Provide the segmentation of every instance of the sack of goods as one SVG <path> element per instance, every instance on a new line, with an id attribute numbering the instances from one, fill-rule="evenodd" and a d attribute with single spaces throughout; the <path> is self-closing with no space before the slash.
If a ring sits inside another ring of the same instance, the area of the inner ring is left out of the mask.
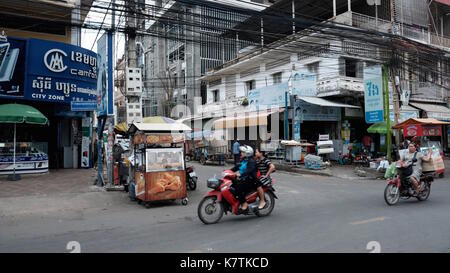
<path id="1" fill-rule="evenodd" d="M 306 169 L 307 168 L 315 168 L 313 169 L 321 168 L 323 165 L 324 164 L 322 159 L 321 157 L 309 154 L 310 155 L 306 155 L 304 159 Z"/>

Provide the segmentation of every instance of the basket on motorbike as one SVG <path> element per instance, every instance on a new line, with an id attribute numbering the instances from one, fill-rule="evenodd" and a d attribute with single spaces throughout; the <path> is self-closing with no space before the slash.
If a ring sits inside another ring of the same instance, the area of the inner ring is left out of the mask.
<path id="1" fill-rule="evenodd" d="M 211 178 L 207 180 L 207 187 L 213 189 L 218 189 L 221 183 L 221 181 L 219 179 L 215 178 Z"/>

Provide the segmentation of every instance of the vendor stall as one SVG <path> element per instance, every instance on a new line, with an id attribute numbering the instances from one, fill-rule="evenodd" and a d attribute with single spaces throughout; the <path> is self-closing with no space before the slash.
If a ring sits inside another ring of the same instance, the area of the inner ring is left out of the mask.
<path id="1" fill-rule="evenodd" d="M 393 127 L 395 129 L 402 129 L 404 138 L 408 138 L 417 137 L 421 138 L 426 137 L 427 141 L 432 141 L 440 144 L 438 145 L 442 147 L 443 125 L 449 125 L 450 122 L 443 122 L 436 119 L 430 118 L 424 118 L 418 119 L 412 118 L 398 124 Z"/>
<path id="2" fill-rule="evenodd" d="M 428 163 L 424 163 L 423 168 L 423 172 L 435 172 L 438 176 L 443 176 L 445 169 L 443 158 L 442 138 L 443 134 L 443 125 L 448 125 L 450 122 L 443 122 L 436 119 L 430 118 L 415 119 L 411 118 L 394 126 L 393 129 L 401 129 L 405 138 L 411 138 L 415 137 L 415 141 L 420 145 L 420 150 L 425 154 L 427 154 L 429 149 L 432 149 L 432 161 Z"/>
<path id="3" fill-rule="evenodd" d="M 129 130 L 132 141 L 132 146 L 135 169 L 134 173 L 135 189 L 135 198 L 140 202 L 144 202 L 148 208 L 151 202 L 155 201 L 172 200 L 180 199 L 185 206 L 188 201 L 186 190 L 186 186 L 185 145 L 185 131 L 191 131 L 189 127 L 181 123 L 163 124 L 157 124 L 133 123 Z"/>

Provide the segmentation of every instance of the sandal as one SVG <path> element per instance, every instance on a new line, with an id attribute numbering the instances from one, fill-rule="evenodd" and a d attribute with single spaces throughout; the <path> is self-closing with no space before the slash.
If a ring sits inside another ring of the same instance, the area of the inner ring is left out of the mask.
<path id="1" fill-rule="evenodd" d="M 238 209 L 238 214 L 247 214 L 249 212 L 249 208 L 248 207 L 244 210 L 241 208 Z"/>
<path id="2" fill-rule="evenodd" d="M 258 209 L 261 210 L 265 208 L 267 204 L 266 202 L 264 205 L 265 206 L 260 207 L 262 206 L 258 206 Z"/>

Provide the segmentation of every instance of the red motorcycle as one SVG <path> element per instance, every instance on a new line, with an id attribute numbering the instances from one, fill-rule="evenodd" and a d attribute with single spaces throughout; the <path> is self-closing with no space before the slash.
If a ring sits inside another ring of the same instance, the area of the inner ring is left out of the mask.
<path id="1" fill-rule="evenodd" d="M 400 162 L 396 164 L 398 175 L 391 179 L 388 179 L 386 187 L 384 193 L 384 199 L 388 205 L 395 205 L 401 198 L 406 200 L 412 197 L 416 197 L 419 201 L 423 201 L 427 200 L 430 194 L 431 188 L 431 183 L 434 179 L 432 174 L 422 174 L 420 178 L 419 184 L 419 188 L 424 189 L 419 194 L 415 194 L 413 186 L 408 176 L 411 172 L 412 165 L 418 160 L 413 160 L 413 162 Z"/>
<path id="2" fill-rule="evenodd" d="M 230 212 L 235 215 L 239 215 L 239 208 L 240 204 L 239 200 L 235 197 L 233 185 L 233 181 L 237 179 L 235 174 L 230 170 L 223 171 L 223 179 L 212 178 L 207 180 L 207 186 L 213 190 L 208 192 L 198 205 L 198 215 L 201 221 L 206 224 L 213 224 L 218 222 L 222 217 L 224 213 L 226 214 Z M 252 191 L 246 196 L 246 200 L 249 205 L 249 211 L 244 215 L 255 215 L 259 217 L 268 216 L 272 211 L 275 205 L 275 200 L 278 197 L 274 194 L 275 190 L 272 185 L 274 181 L 271 184 L 263 186 L 265 196 L 264 196 L 266 204 L 263 209 L 258 209 L 259 201 L 257 203 L 258 195 L 257 191 Z"/>

